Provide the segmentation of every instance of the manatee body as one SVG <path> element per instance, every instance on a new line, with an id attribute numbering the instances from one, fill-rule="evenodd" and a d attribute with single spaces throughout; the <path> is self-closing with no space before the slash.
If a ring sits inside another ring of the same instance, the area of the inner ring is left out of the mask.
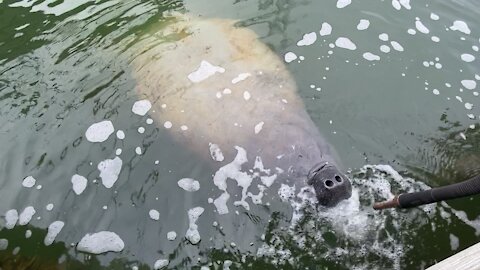
<path id="1" fill-rule="evenodd" d="M 218 145 L 226 157 L 234 157 L 236 145 L 245 148 L 250 158 L 260 155 L 266 168 L 281 168 L 289 179 L 294 178 L 299 185 L 307 183 L 312 184 L 321 205 L 332 206 L 351 195 L 351 185 L 347 177 L 337 169 L 337 161 L 335 153 L 324 140 L 305 110 L 304 104 L 298 95 L 294 80 L 279 57 L 260 41 L 254 32 L 245 28 L 236 28 L 232 20 L 214 19 L 206 20 L 178 17 L 174 23 L 152 34 L 140 49 L 143 52 L 132 61 L 133 75 L 137 82 L 136 88 L 139 98 L 146 98 L 153 103 L 150 113 L 159 125 L 165 125 L 176 140 L 200 155 L 210 158 L 209 144 L 213 143 Z"/>

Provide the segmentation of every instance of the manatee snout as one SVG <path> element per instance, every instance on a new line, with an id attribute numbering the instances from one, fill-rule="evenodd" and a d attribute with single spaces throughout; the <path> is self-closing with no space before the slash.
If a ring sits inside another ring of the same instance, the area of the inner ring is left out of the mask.
<path id="1" fill-rule="evenodd" d="M 336 166 L 327 162 L 323 162 L 316 165 L 309 173 L 307 179 L 307 183 L 313 186 L 319 204 L 328 207 L 332 207 L 336 205 L 341 201 L 350 197 L 352 193 L 352 188 L 350 180 L 343 173 L 338 170 Z"/>

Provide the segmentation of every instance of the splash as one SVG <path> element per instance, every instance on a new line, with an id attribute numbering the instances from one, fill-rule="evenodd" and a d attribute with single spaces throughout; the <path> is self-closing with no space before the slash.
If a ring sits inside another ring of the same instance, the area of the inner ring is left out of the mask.
<path id="1" fill-rule="evenodd" d="M 292 265 L 294 268 L 300 264 L 299 257 L 309 254 L 316 260 L 319 256 L 327 261 L 342 264 L 348 269 L 371 265 L 372 261 L 366 258 L 377 258 L 378 267 L 382 269 L 400 269 L 405 265 L 406 255 L 414 249 L 414 245 L 409 244 L 415 231 L 428 229 L 434 231 L 436 227 L 441 227 L 445 223 L 450 224 L 455 217 L 476 230 L 478 236 L 480 232 L 480 219 L 469 220 L 464 212 L 453 209 L 445 202 L 435 205 L 427 205 L 405 212 L 397 210 L 375 211 L 371 207 L 374 202 L 393 198 L 395 194 L 425 190 L 430 188 L 425 183 L 403 176 L 388 165 L 366 165 L 357 171 L 352 179 L 353 190 L 351 198 L 340 203 L 334 208 L 317 208 L 314 193 L 311 187 L 304 187 L 298 190 L 294 186 L 282 185 L 278 193 L 281 199 L 287 202 L 292 206 L 293 212 L 288 229 L 273 232 L 267 231 L 271 235 L 258 249 L 256 255 L 276 265 Z M 445 240 L 450 242 L 453 248 L 458 246 L 455 236 Z"/>

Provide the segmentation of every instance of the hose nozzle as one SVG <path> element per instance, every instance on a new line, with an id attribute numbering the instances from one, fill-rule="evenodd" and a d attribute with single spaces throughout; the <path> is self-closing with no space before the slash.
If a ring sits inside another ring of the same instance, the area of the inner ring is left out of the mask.
<path id="1" fill-rule="evenodd" d="M 480 175 L 479 175 L 462 182 L 445 186 L 433 188 L 431 189 L 417 192 L 405 193 L 396 196 L 390 201 L 375 203 L 372 207 L 377 210 L 396 207 L 399 208 L 409 208 L 441 201 L 465 197 L 480 194 Z"/>
<path id="2" fill-rule="evenodd" d="M 390 208 L 395 208 L 400 206 L 399 200 L 399 196 L 397 195 L 391 200 L 382 202 L 378 202 L 373 205 L 373 208 L 376 210 L 380 210 Z"/>

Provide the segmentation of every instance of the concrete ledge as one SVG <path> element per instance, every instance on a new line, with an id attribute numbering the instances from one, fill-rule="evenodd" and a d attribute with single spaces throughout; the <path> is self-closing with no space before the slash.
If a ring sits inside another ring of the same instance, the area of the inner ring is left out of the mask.
<path id="1" fill-rule="evenodd" d="M 462 251 L 457 253 L 430 267 L 426 270 L 480 270 L 480 243 L 478 243 Z"/>

